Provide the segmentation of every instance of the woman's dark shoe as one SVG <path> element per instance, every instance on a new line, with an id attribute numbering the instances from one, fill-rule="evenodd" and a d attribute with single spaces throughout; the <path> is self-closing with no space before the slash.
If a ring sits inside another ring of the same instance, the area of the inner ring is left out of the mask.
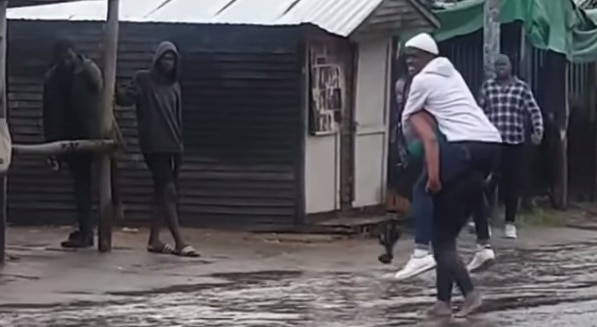
<path id="1" fill-rule="evenodd" d="M 61 243 L 62 248 L 84 248 L 93 247 L 94 243 L 93 233 L 81 233 L 80 231 L 76 231 L 69 234 L 68 240 Z"/>

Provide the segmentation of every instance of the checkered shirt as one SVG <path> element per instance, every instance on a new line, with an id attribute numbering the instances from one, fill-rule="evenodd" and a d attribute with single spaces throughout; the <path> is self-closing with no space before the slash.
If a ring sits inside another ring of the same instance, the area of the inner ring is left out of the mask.
<path id="1" fill-rule="evenodd" d="M 542 115 L 539 107 L 528 84 L 518 78 L 514 77 L 513 81 L 506 85 L 501 85 L 493 79 L 486 81 L 481 88 L 479 100 L 479 104 L 483 109 L 490 120 L 500 132 L 504 143 L 509 144 L 519 144 L 525 142 L 525 122 L 528 117 L 532 125 L 532 131 L 533 135 L 541 136 L 544 130 Z"/>

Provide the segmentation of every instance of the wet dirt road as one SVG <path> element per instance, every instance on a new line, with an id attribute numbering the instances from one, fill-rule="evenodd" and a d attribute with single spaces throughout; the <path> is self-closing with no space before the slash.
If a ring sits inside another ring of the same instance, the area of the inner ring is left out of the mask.
<path id="1" fill-rule="evenodd" d="M 113 327 L 236 326 L 283 327 L 308 326 L 326 327 L 439 326 L 466 326 L 495 327 L 502 326 L 533 327 L 595 326 L 597 319 L 595 309 L 597 302 L 597 242 L 584 242 L 543 246 L 532 249 L 499 249 L 499 263 L 489 271 L 476 276 L 476 280 L 486 299 L 483 313 L 467 320 L 431 321 L 425 317 L 424 311 L 433 301 L 433 273 L 428 273 L 407 283 L 397 283 L 388 277 L 389 267 L 372 266 L 370 270 L 352 270 L 348 267 L 334 271 L 278 269 L 273 265 L 261 272 L 213 274 L 209 276 L 218 282 L 198 284 L 192 287 L 173 287 L 148 291 L 114 292 L 112 300 L 98 303 L 84 302 L 52 306 L 3 306 L 0 310 L 0 326 L 36 327 L 107 326 Z"/>

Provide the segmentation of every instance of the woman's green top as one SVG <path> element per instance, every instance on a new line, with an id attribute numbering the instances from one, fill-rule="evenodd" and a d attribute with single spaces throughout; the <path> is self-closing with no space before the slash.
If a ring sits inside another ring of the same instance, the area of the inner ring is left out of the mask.
<path id="1" fill-rule="evenodd" d="M 407 151 L 410 161 L 418 161 L 423 160 L 424 156 L 424 148 L 422 143 L 419 139 L 415 139 L 407 143 Z M 435 131 L 438 142 L 441 143 L 445 141 L 445 137 L 436 126 Z"/>

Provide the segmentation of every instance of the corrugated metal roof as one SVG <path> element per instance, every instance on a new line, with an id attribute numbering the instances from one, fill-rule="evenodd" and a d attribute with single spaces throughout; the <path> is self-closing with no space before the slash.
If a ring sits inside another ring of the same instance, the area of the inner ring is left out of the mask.
<path id="1" fill-rule="evenodd" d="M 122 21 L 143 22 L 203 23 L 255 24 L 262 25 L 295 25 L 303 23 L 310 23 L 339 36 L 348 36 L 385 0 L 214 0 L 210 1 L 188 0 L 121 0 L 120 16 Z M 106 11 L 106 0 L 91 0 L 80 2 L 59 4 L 25 8 L 10 9 L 8 13 L 8 19 L 51 20 L 104 20 Z"/>
<path id="2" fill-rule="evenodd" d="M 457 2 L 462 2 L 467 1 L 469 0 L 426 0 L 434 10 L 436 8 L 438 9 L 448 7 L 452 5 Z M 591 9 L 597 7 L 597 0 L 571 0 L 579 7 L 585 9 Z"/>
<path id="3" fill-rule="evenodd" d="M 102 21 L 106 19 L 107 7 L 107 0 L 89 0 L 84 1 L 54 4 L 30 7 L 9 9 L 7 12 L 7 18 L 12 19 L 47 20 L 97 21 Z M 163 0 L 121 0 L 120 15 L 121 20 L 125 21 L 129 20 L 134 21 L 149 13 L 165 1 Z"/>
<path id="4" fill-rule="evenodd" d="M 22 7 L 33 6 L 50 4 L 55 3 L 71 2 L 76 1 L 85 1 L 83 0 L 10 0 L 8 3 L 8 8 Z"/>
<path id="5" fill-rule="evenodd" d="M 576 5 L 581 8 L 586 9 L 594 9 L 596 6 L 597 8 L 597 0 L 573 0 Z"/>

